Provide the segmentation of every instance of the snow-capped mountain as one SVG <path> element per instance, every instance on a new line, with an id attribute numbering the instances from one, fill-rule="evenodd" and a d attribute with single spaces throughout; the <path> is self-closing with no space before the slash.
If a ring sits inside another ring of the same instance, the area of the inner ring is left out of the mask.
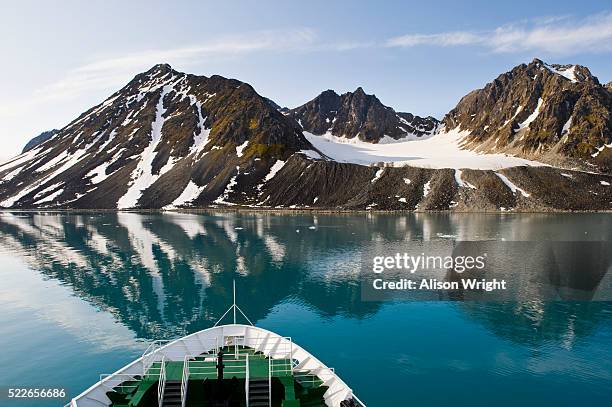
<path id="1" fill-rule="evenodd" d="M 472 92 L 462 98 L 457 107 L 449 112 L 443 121 L 447 129 L 455 128 L 469 132 L 465 146 L 476 151 L 491 153 L 508 153 L 557 165 L 577 166 L 583 163 L 585 168 L 607 172 L 612 171 L 612 94 L 609 87 L 602 86 L 586 67 L 578 65 L 550 65 L 535 58 L 531 63 L 519 65 L 510 71 L 502 74 L 483 88 Z"/>
<path id="2" fill-rule="evenodd" d="M 349 139 L 357 138 L 362 141 L 377 143 L 389 138 L 396 140 L 407 138 L 416 138 L 433 134 L 440 122 L 432 117 L 423 118 L 409 113 L 396 112 L 391 108 L 383 105 L 375 95 L 367 95 L 360 86 L 353 92 L 349 92 L 339 95 L 332 90 L 326 90 L 312 100 L 297 108 L 290 110 L 288 114 L 296 119 L 306 131 L 316 135 L 328 134 Z"/>
<path id="3" fill-rule="evenodd" d="M 255 202 L 259 191 L 258 187 L 278 160 L 284 160 L 297 151 L 313 149 L 297 124 L 277 111 L 248 84 L 218 76 L 206 77 L 183 74 L 175 71 L 168 65 L 159 65 L 137 76 L 122 89 L 97 106 L 89 110 L 46 141 L 0 167 L 1 188 L 0 193 L 1 204 L 6 207 L 66 206 L 108 208 L 159 207 L 170 205 L 209 204 L 216 200 L 235 200 L 242 203 Z M 233 191 L 232 185 L 241 185 L 241 191 Z"/>
<path id="4" fill-rule="evenodd" d="M 609 91 L 580 67 L 549 66 L 533 61 L 529 80 L 541 85 L 529 85 L 522 65 L 492 84 L 467 96 L 446 117 L 442 126 L 437 120 L 396 112 L 360 89 L 340 96 L 330 90 L 302 106 L 289 111 L 257 93 L 249 84 L 219 76 L 203 77 L 178 72 L 164 64 L 138 75 L 119 91 L 28 151 L 0 165 L 0 206 L 19 209 L 40 208 L 146 209 L 237 206 L 263 208 L 313 208 L 343 210 L 445 210 L 468 211 L 511 210 L 612 210 L 612 176 L 603 173 L 577 171 L 549 166 L 546 147 L 516 152 L 491 147 L 491 138 L 502 137 L 505 120 L 516 121 L 514 143 L 531 146 L 532 140 L 554 140 L 554 136 L 543 136 L 569 120 L 564 108 L 572 112 L 568 133 L 577 152 L 587 142 L 592 166 L 595 158 L 609 155 L 609 112 Z M 571 149 L 558 154 L 566 162 L 577 163 Z M 602 132 L 599 138 L 593 137 L 597 128 Z M 584 141 L 576 141 L 585 132 Z"/>

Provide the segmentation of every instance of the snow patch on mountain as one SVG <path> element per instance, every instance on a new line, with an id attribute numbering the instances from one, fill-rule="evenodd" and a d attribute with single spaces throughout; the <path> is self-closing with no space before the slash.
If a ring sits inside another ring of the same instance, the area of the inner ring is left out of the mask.
<path id="1" fill-rule="evenodd" d="M 157 153 L 156 149 L 161 138 L 162 127 L 165 120 L 163 116 L 166 110 L 163 104 L 163 100 L 166 94 L 170 92 L 172 85 L 165 85 L 162 89 L 156 109 L 156 117 L 152 125 L 151 140 L 149 144 L 142 152 L 136 168 L 132 173 L 130 186 L 125 194 L 118 201 L 118 209 L 123 209 L 135 207 L 144 190 L 156 181 L 162 173 L 156 174 L 152 174 L 152 163 Z"/>
<path id="2" fill-rule="evenodd" d="M 100 165 L 92 170 L 88 173 L 87 174 L 88 177 L 92 177 L 90 181 L 91 181 L 92 184 L 97 184 L 105 180 L 110 174 L 107 175 L 106 172 L 107 168 L 110 166 L 111 162 L 105 162 Z"/>
<path id="3" fill-rule="evenodd" d="M 456 182 L 459 187 L 471 188 L 472 189 L 477 189 L 477 187 L 462 179 L 462 171 L 459 169 L 455 169 L 455 174 L 454 172 Z"/>
<path id="4" fill-rule="evenodd" d="M 371 181 L 371 183 L 374 183 L 378 181 L 382 176 L 384 172 L 384 168 L 380 168 L 376 173 L 374 177 Z"/>
<path id="5" fill-rule="evenodd" d="M 59 189 L 51 194 L 35 202 L 35 204 L 40 204 L 53 201 L 55 199 L 60 195 L 62 194 L 64 190 L 63 189 Z"/>
<path id="6" fill-rule="evenodd" d="M 63 182 L 58 182 L 60 183 L 56 183 L 44 189 L 37 193 L 34 197 L 34 199 L 45 196 L 48 193 L 52 191 L 57 188 L 63 184 Z"/>
<path id="7" fill-rule="evenodd" d="M 50 174 L 31 184 L 14 195 L 0 202 L 0 206 L 4 207 L 8 207 L 12 206 L 22 198 L 61 174 L 75 165 L 84 158 L 87 152 L 87 147 L 78 150 L 71 155 L 67 154 L 65 155 L 61 154 L 63 161 L 66 157 L 70 158 L 63 162 L 62 165 Z M 60 164 L 56 162 L 55 165 Z"/>
<path id="8" fill-rule="evenodd" d="M 61 162 L 68 158 L 69 154 L 67 150 L 65 150 L 36 169 L 35 172 L 44 172 L 52 168 Z"/>
<path id="9" fill-rule="evenodd" d="M 518 106 L 515 112 L 511 118 L 505 121 L 503 125 L 499 128 L 503 128 L 504 127 L 511 121 L 522 111 L 523 107 L 524 106 Z"/>
<path id="10" fill-rule="evenodd" d="M 270 172 L 268 173 L 264 179 L 264 182 L 268 182 L 270 180 L 282 169 L 285 164 L 285 161 L 279 160 L 277 160 L 274 165 L 270 168 Z"/>
<path id="11" fill-rule="evenodd" d="M 387 144 L 363 142 L 357 138 L 348 139 L 334 136 L 328 133 L 320 136 L 307 132 L 303 133 L 309 142 L 319 151 L 335 161 L 365 165 L 370 165 L 383 163 L 398 167 L 407 165 L 426 168 L 482 169 L 487 170 L 494 170 L 516 166 L 546 166 L 542 163 L 502 154 L 483 154 L 461 148 L 460 143 L 470 132 L 455 130 L 443 131 L 429 138 L 410 141 L 404 141 Z"/>
<path id="12" fill-rule="evenodd" d="M 428 181 L 428 182 L 424 184 L 423 189 L 423 197 L 427 197 L 431 190 L 431 180 Z"/>
<path id="13" fill-rule="evenodd" d="M 598 156 L 604 149 L 608 148 L 612 148 L 612 143 L 610 144 L 605 144 L 600 147 L 598 147 L 596 152 L 590 155 L 594 158 Z"/>
<path id="14" fill-rule="evenodd" d="M 190 153 L 198 153 L 202 151 L 209 142 L 209 137 L 211 129 L 205 129 L 205 120 L 207 119 L 202 116 L 202 107 L 201 102 L 196 100 L 195 96 L 190 96 L 191 102 L 196 105 L 197 112 L 198 116 L 198 125 L 199 133 L 194 135 L 194 140 L 193 144 L 190 149 Z"/>
<path id="15" fill-rule="evenodd" d="M 576 83 L 578 82 L 575 71 L 576 67 L 577 66 L 573 65 L 565 67 L 555 67 L 551 65 L 545 64 L 545 67 L 550 71 L 554 73 L 564 77 L 570 80 L 571 82 Z"/>
<path id="16" fill-rule="evenodd" d="M 190 180 L 188 184 L 183 191 L 169 206 L 165 207 L 165 209 L 171 209 L 189 204 L 190 203 L 199 197 L 199 196 L 206 187 L 207 185 L 199 186 Z"/>
<path id="17" fill-rule="evenodd" d="M 231 177 L 224 191 L 214 202 L 214 203 L 219 204 L 231 205 L 235 205 L 234 203 L 227 201 L 229 199 L 229 195 L 237 184 L 237 177 L 239 174 L 240 167 L 238 166 L 237 165 L 236 170 L 237 171 L 235 175 Z"/>
<path id="18" fill-rule="evenodd" d="M 109 144 L 114 140 L 117 133 L 117 129 L 113 129 L 110 133 L 108 137 L 97 150 L 100 152 L 104 152 Z"/>
<path id="19" fill-rule="evenodd" d="M 249 142 L 248 140 L 242 144 L 236 147 L 236 152 L 238 157 L 242 157 L 244 149 L 248 146 Z"/>
<path id="20" fill-rule="evenodd" d="M 500 173 L 496 172 L 495 174 L 499 177 L 502 182 L 515 194 L 518 190 L 524 197 L 528 197 L 531 195 L 522 189 L 517 186 L 513 183 L 504 175 Z"/>
<path id="21" fill-rule="evenodd" d="M 20 174 L 23 169 L 23 167 L 19 166 L 18 167 L 6 174 L 2 179 L 2 181 L 9 181 L 19 174 Z"/>
<path id="22" fill-rule="evenodd" d="M 569 130 L 571 126 L 572 122 L 572 116 L 570 116 L 570 117 L 566 122 L 563 127 L 561 133 L 561 135 L 566 135 L 564 134 L 569 133 Z"/>
<path id="23" fill-rule="evenodd" d="M 522 129 L 528 127 L 538 116 L 540 114 L 541 108 L 543 104 L 543 100 L 540 96 L 538 103 L 535 110 L 528 116 L 526 120 L 519 124 L 519 129 Z"/>
<path id="24" fill-rule="evenodd" d="M 39 147 L 19 155 L 1 164 L 0 165 L 0 171 L 4 171 L 5 169 L 24 164 L 31 160 L 38 155 L 38 153 L 42 151 L 42 147 Z"/>

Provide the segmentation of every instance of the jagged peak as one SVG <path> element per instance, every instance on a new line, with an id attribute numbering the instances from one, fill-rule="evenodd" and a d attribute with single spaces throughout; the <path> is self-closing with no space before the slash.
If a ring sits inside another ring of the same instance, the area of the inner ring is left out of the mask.
<path id="1" fill-rule="evenodd" d="M 328 89 L 324 91 L 318 96 L 320 97 L 324 97 L 329 96 L 338 97 L 339 95 L 332 89 Z"/>
<path id="2" fill-rule="evenodd" d="M 167 63 L 161 63 L 153 66 L 148 70 L 138 74 L 128 83 L 124 89 L 130 89 L 134 87 L 139 88 L 145 84 L 150 85 L 153 83 L 161 84 L 167 82 L 177 75 L 186 75 L 176 71 Z"/>
<path id="3" fill-rule="evenodd" d="M 354 102 L 361 101 L 366 101 L 369 103 L 382 104 L 382 102 L 377 98 L 375 94 L 370 94 L 366 93 L 362 87 L 358 87 L 352 92 L 347 92 L 342 94 L 341 97 L 344 101 L 345 98 Z"/>
<path id="4" fill-rule="evenodd" d="M 170 64 L 166 63 L 160 63 L 155 65 L 146 72 L 147 73 L 166 73 L 174 71 Z"/>
<path id="5" fill-rule="evenodd" d="M 546 69 L 552 73 L 558 75 L 567 79 L 574 83 L 582 82 L 586 80 L 597 81 L 588 68 L 584 66 L 576 64 L 568 64 L 548 63 L 538 58 L 534 58 L 528 67 L 533 67 L 541 69 Z"/>

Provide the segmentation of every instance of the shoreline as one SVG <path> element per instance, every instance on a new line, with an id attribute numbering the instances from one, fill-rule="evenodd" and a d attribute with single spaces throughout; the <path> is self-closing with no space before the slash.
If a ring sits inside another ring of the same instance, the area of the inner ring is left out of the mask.
<path id="1" fill-rule="evenodd" d="M 509 215 L 514 214 L 578 214 L 595 213 L 612 214 L 612 210 L 558 210 L 552 209 L 530 210 L 469 210 L 458 211 L 448 210 L 371 210 L 359 209 L 351 210 L 343 209 L 277 208 L 227 207 L 221 207 L 217 208 L 209 207 L 204 208 L 183 208 L 165 209 L 157 208 L 113 209 L 104 208 L 100 209 L 92 208 L 39 208 L 17 209 L 4 208 L 0 209 L 0 213 L 11 213 L 15 212 L 26 213 L 51 212 L 63 213 L 94 212 L 125 213 L 207 213 L 211 212 L 244 213 L 297 214 L 327 214 L 331 215 L 370 214 L 467 214 Z"/>

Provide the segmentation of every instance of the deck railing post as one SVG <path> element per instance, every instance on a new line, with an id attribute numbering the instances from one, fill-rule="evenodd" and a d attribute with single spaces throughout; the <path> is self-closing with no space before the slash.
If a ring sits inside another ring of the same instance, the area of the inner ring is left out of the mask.
<path id="1" fill-rule="evenodd" d="M 250 378 L 249 369 L 249 356 L 247 353 L 246 358 L 246 363 L 245 382 L 245 387 L 246 403 L 246 407 L 249 407 L 249 382 Z"/>
<path id="2" fill-rule="evenodd" d="M 292 374 L 293 372 L 293 347 L 292 340 L 293 339 L 289 338 L 290 348 L 290 370 Z"/>
<path id="3" fill-rule="evenodd" d="M 268 388 L 269 394 L 268 392 L 269 407 L 272 407 L 272 391 L 271 387 L 272 371 L 272 356 L 273 355 L 269 354 L 269 367 L 268 384 Z"/>
<path id="4" fill-rule="evenodd" d="M 163 356 L 161 361 L 161 365 L 160 369 L 158 387 L 158 407 L 162 407 L 163 399 L 164 395 L 166 374 L 165 369 L 165 356 Z"/>
<path id="5" fill-rule="evenodd" d="M 190 371 L 189 373 L 189 357 L 187 354 L 184 358 L 184 362 L 182 379 L 181 386 L 181 407 L 185 407 L 187 394 L 187 390 Z"/>

